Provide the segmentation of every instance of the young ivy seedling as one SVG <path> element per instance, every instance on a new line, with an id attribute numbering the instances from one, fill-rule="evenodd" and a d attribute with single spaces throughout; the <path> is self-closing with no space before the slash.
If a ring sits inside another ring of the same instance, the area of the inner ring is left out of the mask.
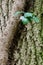
<path id="1" fill-rule="evenodd" d="M 20 16 L 21 24 L 22 22 L 24 26 L 25 25 L 32 21 L 36 22 L 37 24 L 39 22 L 39 18 L 33 13 L 20 11 L 18 11 L 13 15 L 17 16 L 15 15 L 23 14 L 23 16 Z"/>

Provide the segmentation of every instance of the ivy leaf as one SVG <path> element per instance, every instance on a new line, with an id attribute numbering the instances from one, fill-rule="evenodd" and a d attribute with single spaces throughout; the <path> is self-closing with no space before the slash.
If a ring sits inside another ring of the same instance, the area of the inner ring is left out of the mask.
<path id="1" fill-rule="evenodd" d="M 23 16 L 20 17 L 21 22 L 25 25 L 28 24 L 29 20 Z"/>
<path id="2" fill-rule="evenodd" d="M 18 11 L 14 13 L 14 16 L 16 16 L 16 15 L 24 13 L 23 11 Z"/>
<path id="3" fill-rule="evenodd" d="M 34 15 L 31 13 L 24 13 L 24 17 L 32 17 Z"/>
<path id="4" fill-rule="evenodd" d="M 32 19 L 37 23 L 39 22 L 39 18 L 34 16 L 33 17 Z"/>

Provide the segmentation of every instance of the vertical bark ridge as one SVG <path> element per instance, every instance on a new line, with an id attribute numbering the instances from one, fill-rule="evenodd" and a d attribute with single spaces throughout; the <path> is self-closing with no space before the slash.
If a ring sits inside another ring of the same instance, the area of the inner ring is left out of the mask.
<path id="1" fill-rule="evenodd" d="M 10 2 L 9 2 L 9 4 L 8 4 L 8 0 L 1 0 L 1 8 L 2 10 L 1 10 L 1 16 L 0 17 L 1 17 L 1 23 L 0 24 L 1 24 L 2 28 L 0 29 L 0 65 L 6 65 L 8 59 L 8 50 L 9 50 L 9 46 L 10 46 L 11 42 L 12 41 L 13 37 L 17 29 L 18 26 L 17 25 L 19 24 L 19 16 L 16 17 L 13 15 L 14 13 L 19 10 L 22 11 L 24 9 L 25 0 L 22 1 L 22 0 L 19 0 L 19 1 L 18 0 L 15 0 L 15 3 L 12 4 L 12 10 L 11 10 L 12 12 L 11 12 L 11 16 L 9 16 L 9 10 L 8 13 L 7 13 L 7 10 L 9 8 Z M 9 17 L 11 17 L 7 20 L 7 14 L 8 14 Z M 6 21 L 7 26 L 4 26 L 5 23 Z M 19 2 L 21 2 L 19 3 Z M 7 5 L 8 4 L 8 6 Z M 1 30 L 3 30 L 1 31 Z M 3 31 L 3 33 L 2 32 Z M 9 0 L 10 1 L 10 0 Z M 21 7 L 20 7 L 21 6 Z M 8 7 L 8 8 L 7 7 Z M 9 9 L 10 10 L 10 9 Z M 14 32 L 15 31 L 15 32 Z M 2 35 L 1 35 L 2 34 Z"/>
<path id="2" fill-rule="evenodd" d="M 31 4 L 33 5 L 32 7 L 31 6 L 29 10 L 30 12 L 33 12 L 36 13 L 40 19 L 40 22 L 39 23 L 36 23 L 34 21 L 31 24 L 29 24 L 26 26 L 27 27 L 27 30 L 28 30 L 27 33 L 24 37 L 22 41 L 22 45 L 21 45 L 22 47 L 20 48 L 20 51 L 17 54 L 19 54 L 20 57 L 17 63 L 16 63 L 16 65 L 43 65 L 43 55 L 42 54 L 43 54 L 42 51 L 43 51 L 43 44 L 42 44 L 42 39 L 40 35 L 40 30 L 41 30 L 41 1 L 39 0 L 32 1 L 32 3 Z M 18 45 L 21 44 L 21 37 L 18 43 Z M 16 60 L 18 59 L 16 58 L 17 56 L 15 52 L 14 56 Z M 24 34 L 21 34 L 22 37 Z M 27 40 L 25 41 L 25 37 Z M 34 5 L 33 5 L 33 2 L 34 2 Z M 42 46 L 42 49 L 41 49 L 41 46 Z M 31 53 L 30 53 L 30 50 L 31 50 Z M 26 52 L 26 55 L 25 55 L 25 52 Z M 25 48 L 27 49 L 25 50 Z M 20 54 L 19 53 L 20 52 Z M 22 58 L 22 60 L 21 59 Z M 43 28 L 42 28 L 43 29 Z M 16 51 L 17 52 L 17 51 Z M 16 56 L 15 56 L 16 55 Z M 23 61 L 22 61 L 23 60 Z"/>
<path id="3" fill-rule="evenodd" d="M 35 4 L 36 2 L 35 7 L 36 5 L 35 11 L 38 15 L 38 16 L 40 19 L 40 23 L 39 24 L 34 24 L 33 28 L 34 38 L 35 36 L 34 40 L 35 40 L 36 37 L 35 46 L 36 44 L 36 53 L 37 57 L 38 65 L 42 65 L 43 63 L 42 58 L 40 54 L 41 50 L 41 48 L 40 44 L 42 44 L 42 40 L 40 35 L 41 25 L 41 1 L 40 0 L 36 0 Z M 38 60 L 39 58 L 40 62 Z M 36 27 L 34 26 L 36 25 Z M 37 26 L 38 26 L 38 27 L 37 28 Z M 37 35 L 35 35 L 35 34 L 36 34 Z"/>
<path id="4" fill-rule="evenodd" d="M 42 0 L 42 4 L 41 2 L 42 6 L 41 4 L 41 31 L 42 43 L 43 45 L 43 3 L 42 5 L 43 1 Z"/>

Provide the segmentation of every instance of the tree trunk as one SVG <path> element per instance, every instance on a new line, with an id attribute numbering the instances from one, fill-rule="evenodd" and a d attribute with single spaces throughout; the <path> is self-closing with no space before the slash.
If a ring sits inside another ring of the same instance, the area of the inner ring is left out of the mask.
<path id="1" fill-rule="evenodd" d="M 43 1 L 41 0 L 0 0 L 0 65 L 43 65 Z M 17 11 L 23 11 L 28 12 L 26 11 L 30 12 L 34 12 L 40 19 L 40 22 L 39 23 L 35 23 L 33 20 L 30 24 L 30 22 L 25 26 L 21 25 L 19 22 L 20 20 L 19 19 L 20 15 L 14 16 L 14 13 Z"/>
<path id="2" fill-rule="evenodd" d="M 19 10 L 20 11 L 22 11 L 24 6 L 25 0 L 22 1 L 22 0 L 17 1 L 19 0 L 0 0 L 0 65 L 6 65 L 7 59 L 8 61 L 8 49 L 10 45 L 14 35 L 15 35 L 16 30 L 19 23 L 19 15 L 15 17 L 14 14 L 15 12 Z M 19 2 L 20 2 L 20 3 L 19 4 Z"/>
<path id="3" fill-rule="evenodd" d="M 42 14 L 43 10 L 42 12 L 43 8 L 42 0 L 40 1 L 41 0 L 37 0 L 33 1 L 35 0 L 30 0 L 27 5 L 27 8 L 30 4 L 31 5 L 27 10 L 27 11 L 36 13 L 39 18 L 40 18 L 40 22 L 39 23 L 35 23 L 33 20 L 32 23 L 28 23 L 26 26 L 27 30 L 25 31 L 22 31 L 20 38 L 18 42 L 18 46 L 17 46 L 15 51 L 14 49 L 14 57 L 15 65 L 43 65 L 43 21 L 42 23 L 43 19 L 43 15 Z M 25 30 L 25 28 L 23 29 Z M 27 0 L 27 1 L 28 1 L 29 0 Z M 17 45 L 17 42 L 16 43 Z M 14 65 L 14 62 L 13 63 Z"/>

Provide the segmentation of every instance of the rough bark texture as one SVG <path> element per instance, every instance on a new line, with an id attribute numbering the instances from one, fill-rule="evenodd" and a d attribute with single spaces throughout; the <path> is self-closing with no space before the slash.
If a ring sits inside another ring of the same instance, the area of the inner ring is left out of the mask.
<path id="1" fill-rule="evenodd" d="M 31 4 L 30 8 L 27 9 L 27 11 L 33 12 L 37 14 L 37 15 L 40 19 L 40 22 L 38 24 L 33 21 L 32 23 L 28 23 L 26 27 L 27 29 L 27 31 L 22 32 L 21 36 L 18 42 L 18 46 L 17 46 L 15 51 L 14 49 L 14 61 L 16 61 L 12 64 L 16 63 L 14 64 L 18 65 L 43 65 L 43 31 L 42 33 L 43 29 L 43 22 L 42 24 L 43 20 L 43 15 L 42 14 L 43 10 L 42 12 L 43 8 L 42 9 L 43 5 L 42 3 L 43 1 L 41 0 L 37 0 L 33 1 L 35 0 L 30 0 L 30 1 L 26 3 L 28 3 L 27 8 L 29 4 L 30 6 Z M 29 10 L 28 11 L 28 9 L 29 9 Z M 25 30 L 25 29 L 24 28 L 24 30 Z M 17 45 L 17 42 L 16 43 Z M 28 0 L 27 0 L 27 1 L 28 1 Z"/>
<path id="2" fill-rule="evenodd" d="M 23 0 L 0 0 L 0 65 L 43 65 L 43 0 L 25 0 L 27 1 Z M 33 20 L 32 23 L 29 23 L 25 26 L 24 26 L 20 24 L 19 23 L 19 16 L 15 17 L 14 14 L 16 11 L 19 11 L 17 10 L 22 11 L 27 11 L 36 13 L 39 18 L 40 18 L 40 22 L 39 23 L 35 23 Z"/>
<path id="3" fill-rule="evenodd" d="M 0 65 L 6 65 L 6 63 L 8 59 L 8 49 L 11 43 L 11 41 L 13 38 L 13 37 L 15 34 L 19 21 L 19 16 L 15 17 L 14 14 L 15 12 L 19 10 L 20 11 L 22 11 L 24 6 L 25 0 L 18 0 L 20 1 L 16 0 L 0 0 Z M 20 3 L 19 4 L 19 2 L 20 2 Z"/>

